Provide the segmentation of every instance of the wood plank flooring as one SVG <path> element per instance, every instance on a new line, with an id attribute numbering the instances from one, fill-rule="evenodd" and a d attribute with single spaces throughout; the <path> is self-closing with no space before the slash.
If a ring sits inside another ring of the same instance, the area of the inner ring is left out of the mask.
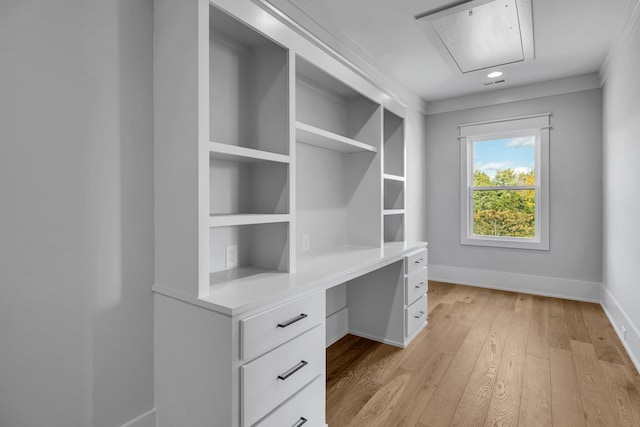
<path id="1" fill-rule="evenodd" d="M 403 350 L 349 335 L 327 348 L 327 420 L 329 427 L 379 426 L 383 427 L 472 426 L 621 426 L 640 427 L 640 377 L 599 305 L 435 282 L 429 282 L 429 323 L 408 348 Z"/>

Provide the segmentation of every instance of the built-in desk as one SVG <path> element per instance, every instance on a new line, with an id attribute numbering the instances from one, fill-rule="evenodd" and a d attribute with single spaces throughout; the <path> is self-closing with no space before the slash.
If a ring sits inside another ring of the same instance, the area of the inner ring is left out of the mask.
<path id="1" fill-rule="evenodd" d="M 220 274 L 212 280 L 209 296 L 192 298 L 158 286 L 154 287 L 156 322 L 156 380 L 162 393 L 156 397 L 161 425 L 267 426 L 285 422 L 292 425 L 306 418 L 306 426 L 324 426 L 325 338 L 325 293 L 327 289 L 347 282 L 349 332 L 405 348 L 427 323 L 427 261 L 426 242 L 389 242 L 378 248 L 345 246 L 329 252 L 298 257 L 296 273 L 253 270 L 238 271 L 221 282 Z"/>

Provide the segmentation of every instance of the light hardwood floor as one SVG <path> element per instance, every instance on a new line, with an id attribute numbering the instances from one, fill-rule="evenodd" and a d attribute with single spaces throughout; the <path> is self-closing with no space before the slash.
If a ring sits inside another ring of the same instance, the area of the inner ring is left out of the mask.
<path id="1" fill-rule="evenodd" d="M 329 427 L 368 426 L 390 427 L 467 425 L 472 426 L 640 426 L 640 377 L 630 361 L 600 305 L 435 282 L 429 282 L 429 324 L 408 348 L 404 350 L 348 335 L 327 349 L 327 420 Z"/>

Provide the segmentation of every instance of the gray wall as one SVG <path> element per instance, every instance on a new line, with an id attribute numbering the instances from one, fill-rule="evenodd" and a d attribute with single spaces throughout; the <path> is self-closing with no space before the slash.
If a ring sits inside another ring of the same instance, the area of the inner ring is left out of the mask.
<path id="1" fill-rule="evenodd" d="M 601 260 L 602 252 L 602 188 L 601 145 L 602 125 L 601 90 L 592 90 L 427 116 L 426 133 L 427 146 L 426 153 L 426 217 L 430 265 L 493 271 L 600 283 L 602 276 Z M 460 144 L 457 139 L 459 124 L 527 115 L 552 112 L 550 139 L 550 251 L 543 251 L 466 246 L 460 245 L 459 168 Z"/>
<path id="2" fill-rule="evenodd" d="M 640 182 L 640 168 L 638 164 L 640 157 L 640 85 L 638 81 L 640 74 L 640 26 L 637 21 L 635 27 L 609 67 L 607 79 L 604 88 L 604 238 L 604 282 L 603 304 L 613 318 L 612 324 L 620 331 L 623 325 L 627 331 L 627 346 L 636 362 L 636 366 L 640 368 L 640 312 L 637 307 L 640 300 L 640 200 L 638 196 L 638 182 Z"/>
<path id="3" fill-rule="evenodd" d="M 153 336 L 151 287 L 153 279 L 152 0 L 89 1 L 85 0 L 3 0 L 0 4 L 0 272 L 0 425 L 9 427 L 58 426 L 64 427 L 119 426 L 153 409 Z"/>

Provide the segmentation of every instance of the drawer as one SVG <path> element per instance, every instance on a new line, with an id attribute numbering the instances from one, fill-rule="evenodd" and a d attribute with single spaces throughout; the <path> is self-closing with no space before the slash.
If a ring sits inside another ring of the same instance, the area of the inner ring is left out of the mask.
<path id="1" fill-rule="evenodd" d="M 425 294 L 410 306 L 405 309 L 405 337 L 411 337 L 415 333 L 417 329 L 425 323 L 427 319 L 427 295 Z"/>
<path id="2" fill-rule="evenodd" d="M 313 382 L 271 414 L 256 425 L 256 427 L 280 427 L 284 426 L 307 427 L 325 427 L 325 376 L 319 375 Z"/>
<path id="3" fill-rule="evenodd" d="M 410 274 L 414 272 L 427 265 L 427 250 L 425 249 L 405 257 L 405 274 Z"/>
<path id="4" fill-rule="evenodd" d="M 244 319 L 240 320 L 241 338 L 241 347 L 240 352 L 242 360 L 247 360 L 281 344 L 324 321 L 325 315 L 325 300 L 324 291 L 320 291 L 299 299 L 295 300 L 258 314 Z"/>
<path id="5" fill-rule="evenodd" d="M 410 275 L 405 277 L 405 305 L 409 305 L 427 292 L 428 288 L 428 269 L 427 268 L 417 271 Z"/>
<path id="6" fill-rule="evenodd" d="M 324 373 L 325 367 L 325 333 L 323 325 L 319 325 L 309 331 L 241 367 L 241 386 L 243 425 L 247 427 L 252 425 L 301 389 L 319 375 Z"/>

